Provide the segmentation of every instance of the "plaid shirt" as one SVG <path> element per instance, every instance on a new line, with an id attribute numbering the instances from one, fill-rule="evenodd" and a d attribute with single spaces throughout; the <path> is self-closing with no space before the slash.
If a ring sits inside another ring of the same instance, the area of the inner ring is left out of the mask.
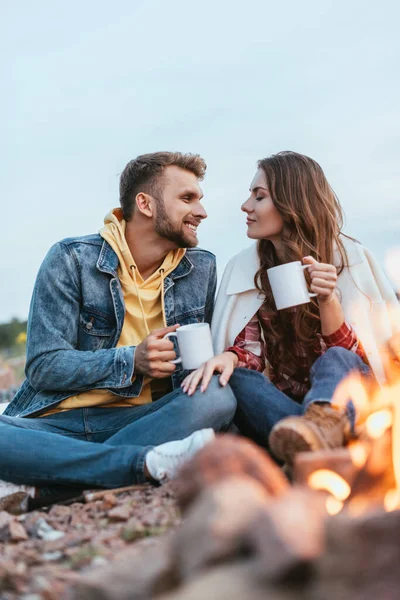
<path id="1" fill-rule="evenodd" d="M 361 345 L 353 329 L 345 322 L 337 331 L 328 336 L 319 333 L 315 344 L 311 348 L 294 338 L 292 357 L 290 361 L 282 362 L 272 344 L 265 334 L 271 321 L 271 312 L 262 307 L 259 310 L 236 338 L 234 344 L 225 350 L 235 353 L 238 357 L 237 367 L 242 367 L 263 372 L 266 366 L 266 360 L 269 364 L 269 378 L 277 388 L 300 403 L 310 388 L 309 374 L 313 362 L 329 348 L 336 346 L 342 347 L 356 353 L 367 363 L 366 357 Z M 263 339 L 260 321 L 261 321 L 265 339 Z"/>

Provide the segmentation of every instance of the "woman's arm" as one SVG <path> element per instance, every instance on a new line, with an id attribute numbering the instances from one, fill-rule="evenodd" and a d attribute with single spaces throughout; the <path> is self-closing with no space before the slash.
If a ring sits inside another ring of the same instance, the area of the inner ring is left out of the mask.
<path id="1" fill-rule="evenodd" d="M 337 296 L 335 293 L 329 301 L 319 301 L 319 308 L 321 324 L 321 332 L 323 336 L 328 336 L 338 331 L 345 321 L 343 309 Z"/>
<path id="2" fill-rule="evenodd" d="M 309 271 L 311 280 L 311 284 L 310 289 L 317 294 L 321 325 L 321 331 L 324 343 L 327 348 L 337 346 L 345 348 L 356 353 L 366 362 L 368 362 L 364 351 L 353 328 L 345 322 L 344 312 L 336 293 L 337 272 L 335 266 L 318 262 L 311 257 L 304 257 L 303 262 L 310 265 Z"/>
<path id="3" fill-rule="evenodd" d="M 327 348 L 334 347 L 342 347 L 355 353 L 366 363 L 368 364 L 368 360 L 364 350 L 353 328 L 344 321 L 342 325 L 338 330 L 331 334 L 322 336 L 323 344 L 316 349 L 317 353 L 323 353 Z"/>
<path id="4" fill-rule="evenodd" d="M 224 386 L 228 383 L 235 367 L 244 367 L 254 370 L 263 371 L 265 367 L 265 349 L 261 334 L 261 328 L 256 314 L 239 334 L 235 340 L 234 345 L 228 348 L 221 354 L 214 357 L 205 363 L 203 366 L 189 374 L 184 380 L 181 385 L 184 391 L 192 395 L 201 381 L 201 392 L 205 391 L 214 373 L 221 373 L 220 380 L 221 385 Z"/>
<path id="5" fill-rule="evenodd" d="M 337 276 L 336 266 L 317 262 L 313 257 L 308 256 L 303 259 L 303 263 L 309 265 L 309 272 L 311 280 L 310 290 L 316 294 L 319 307 L 322 335 L 328 336 L 338 331 L 344 322 L 344 312 L 335 291 L 336 288 Z"/>

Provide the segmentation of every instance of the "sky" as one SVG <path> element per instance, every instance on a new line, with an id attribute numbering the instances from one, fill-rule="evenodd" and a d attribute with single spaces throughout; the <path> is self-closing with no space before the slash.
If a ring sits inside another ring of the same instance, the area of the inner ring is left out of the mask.
<path id="1" fill-rule="evenodd" d="M 0 7 L 0 60 L 2 92 L 0 96 L 0 200 L 4 226 L 0 240 L 0 323 L 15 317 L 26 319 L 36 273 L 50 245 L 63 238 L 97 232 L 110 208 L 118 205 L 118 177 L 127 162 L 141 153 L 164 150 L 201 153 L 209 165 L 203 186 L 205 207 L 210 217 L 199 228 L 200 245 L 216 253 L 220 274 L 229 257 L 248 244 L 244 215 L 240 210 L 259 159 L 281 150 L 292 150 L 309 155 L 321 164 L 346 213 L 345 231 L 369 247 L 382 263 L 389 249 L 400 244 L 400 38 L 399 34 L 400 4 L 395 0 L 383 0 L 370 6 L 363 0 L 289 0 L 279 3 L 268 0 L 204 0 L 200 3 L 177 0 L 52 1 L 2 0 Z"/>

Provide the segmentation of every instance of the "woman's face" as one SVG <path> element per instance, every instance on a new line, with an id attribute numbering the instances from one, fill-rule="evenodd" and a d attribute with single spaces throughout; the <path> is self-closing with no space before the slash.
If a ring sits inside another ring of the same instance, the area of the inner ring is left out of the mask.
<path id="1" fill-rule="evenodd" d="M 273 242 L 279 242 L 283 226 L 283 221 L 270 196 L 265 174 L 262 169 L 258 169 L 251 183 L 250 190 L 250 195 L 241 208 L 247 215 L 247 236 L 252 239 L 267 239 Z"/>

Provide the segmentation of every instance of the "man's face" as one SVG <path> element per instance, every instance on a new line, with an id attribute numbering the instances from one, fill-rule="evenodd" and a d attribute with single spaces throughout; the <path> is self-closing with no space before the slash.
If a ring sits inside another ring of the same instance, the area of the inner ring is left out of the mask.
<path id="1" fill-rule="evenodd" d="M 208 216 L 201 202 L 203 195 L 202 191 L 198 184 L 198 180 L 194 173 L 172 165 L 165 168 L 160 187 L 161 191 L 157 194 L 156 203 L 155 226 L 156 233 L 161 237 L 170 241 L 180 248 L 196 247 L 198 243 L 197 228 L 203 219 Z"/>

